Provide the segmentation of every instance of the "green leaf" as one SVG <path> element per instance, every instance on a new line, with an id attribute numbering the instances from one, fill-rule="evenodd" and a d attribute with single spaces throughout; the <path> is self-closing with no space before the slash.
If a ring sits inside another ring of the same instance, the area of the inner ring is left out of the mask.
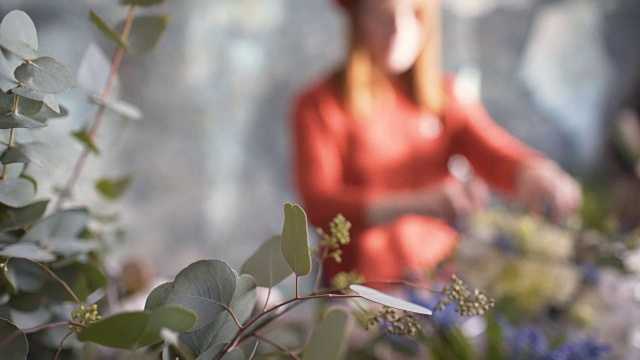
<path id="1" fill-rule="evenodd" d="M 18 100 L 17 112 L 28 117 L 32 117 L 36 115 L 41 109 L 43 104 L 41 101 L 33 100 L 28 98 L 20 97 Z M 16 94 L 6 94 L 0 92 L 0 114 L 6 114 L 12 112 L 14 106 Z"/>
<path id="2" fill-rule="evenodd" d="M 110 100 L 104 101 L 98 94 L 93 94 L 88 97 L 90 101 L 104 107 L 108 110 L 125 118 L 129 120 L 141 120 L 143 116 L 141 110 L 137 107 L 124 101 L 119 100 L 111 98 Z"/>
<path id="3" fill-rule="evenodd" d="M 120 0 L 121 5 L 125 5 L 146 6 L 150 6 L 160 4 L 164 2 L 164 0 Z"/>
<path id="4" fill-rule="evenodd" d="M 21 291 L 18 294 L 11 296 L 10 304 L 11 308 L 23 312 L 32 312 L 42 307 L 44 294 L 43 292 L 39 292 L 33 293 Z"/>
<path id="5" fill-rule="evenodd" d="M 32 99 L 38 101 L 44 101 L 44 100 L 48 94 L 41 92 L 31 88 L 24 84 L 20 84 L 16 87 L 11 89 L 11 92 L 24 98 Z"/>
<path id="6" fill-rule="evenodd" d="M 346 342 L 348 338 L 348 316 L 343 310 L 337 309 L 331 309 L 325 316 L 321 323 L 316 326 L 307 345 L 306 345 L 302 355 L 302 360 L 315 360 L 334 359 L 338 360 L 344 358 L 346 347 Z"/>
<path id="7" fill-rule="evenodd" d="M 232 270 L 225 262 L 218 260 L 204 260 L 193 263 L 181 271 L 176 277 L 174 281 L 172 290 L 168 296 L 167 304 L 179 305 L 187 308 L 195 312 L 198 318 L 193 330 L 198 330 L 213 321 L 217 315 L 228 309 L 235 293 L 236 285 L 236 276 Z"/>
<path id="8" fill-rule="evenodd" d="M 402 300 L 368 287 L 361 285 L 354 284 L 349 287 L 352 290 L 362 297 L 368 300 L 379 304 L 406 311 L 428 315 L 432 314 L 431 310 L 419 305 Z"/>
<path id="9" fill-rule="evenodd" d="M 283 256 L 281 248 L 281 237 L 277 235 L 270 238 L 261 245 L 260 248 L 249 257 L 242 267 L 241 273 L 248 274 L 254 278 L 258 286 L 270 288 L 278 284 L 293 273 L 291 268 Z"/>
<path id="10" fill-rule="evenodd" d="M 127 51 L 129 51 L 129 46 L 126 41 L 124 41 L 119 33 L 115 30 L 102 18 L 98 14 L 93 11 L 90 11 L 90 21 L 95 24 L 98 29 L 109 39 L 113 41 L 120 47 L 121 47 Z"/>
<path id="11" fill-rule="evenodd" d="M 172 306 L 159 308 L 151 313 L 144 333 L 138 342 L 138 345 L 143 346 L 151 345 L 161 341 L 160 331 L 163 327 L 179 333 L 187 331 L 195 324 L 197 319 L 195 313 L 182 307 Z"/>
<path id="12" fill-rule="evenodd" d="M 130 52 L 135 55 L 138 55 L 149 51 L 154 48 L 164 32 L 168 24 L 169 18 L 167 15 L 151 15 L 149 16 L 141 16 L 134 19 L 132 25 L 127 41 L 130 47 Z M 120 33 L 124 28 L 124 22 L 121 22 L 116 28 Z"/>
<path id="13" fill-rule="evenodd" d="M 22 207 L 27 205 L 32 201 L 35 196 L 35 190 L 32 184 L 27 180 L 19 178 L 11 178 L 0 181 L 0 203 L 12 207 Z"/>
<path id="14" fill-rule="evenodd" d="M 300 206 L 286 203 L 284 207 L 284 224 L 281 239 L 281 250 L 285 259 L 293 271 L 299 276 L 307 276 L 311 271 L 311 258 L 309 248 L 309 243 L 307 229 L 307 220 L 306 215 Z"/>
<path id="15" fill-rule="evenodd" d="M 96 343 L 104 346 L 125 349 L 133 349 L 145 332 L 150 315 L 144 312 L 132 312 L 120 313 L 102 320 L 83 329 L 77 336 L 79 341 Z"/>
<path id="16" fill-rule="evenodd" d="M 25 334 L 12 323 L 4 318 L 0 318 L 0 358 L 13 360 L 26 359 L 29 349 L 27 339 Z"/>
<path id="17" fill-rule="evenodd" d="M 23 115 L 19 113 L 14 113 L 10 112 L 0 115 L 0 129 L 23 128 L 31 129 L 34 128 L 39 128 L 47 125 Z"/>
<path id="18" fill-rule="evenodd" d="M 21 144 L 17 144 L 10 148 L 0 157 L 0 161 L 4 164 L 20 163 L 27 164 L 32 164 L 44 168 L 50 168 L 54 162 L 52 158 L 55 151 L 46 143 L 39 141 L 33 141 L 35 142 Z"/>
<path id="19" fill-rule="evenodd" d="M 20 229 L 30 225 L 38 219 L 45 213 L 48 201 L 41 201 L 22 207 L 16 208 L 0 205 L 0 231 L 8 231 Z"/>
<path id="20" fill-rule="evenodd" d="M 173 286 L 173 282 L 166 282 L 154 288 L 148 296 L 145 305 L 144 310 L 155 310 L 165 306 L 166 301 L 168 296 L 171 291 Z"/>
<path id="21" fill-rule="evenodd" d="M 50 57 L 42 57 L 28 61 L 17 68 L 14 73 L 16 79 L 30 89 L 47 94 L 57 94 L 65 91 L 72 87 L 74 83 L 73 75 L 66 67 Z"/>
<path id="22" fill-rule="evenodd" d="M 18 55 L 24 59 L 32 59 L 36 56 L 38 48 L 38 42 L 36 29 L 34 24 L 30 17 L 23 11 L 14 10 L 10 12 L 5 16 L 0 24 L 0 46 Z"/>
<path id="23" fill-rule="evenodd" d="M 94 142 L 90 135 L 84 130 L 80 130 L 82 131 L 77 131 L 72 133 L 71 135 L 80 142 L 92 152 L 97 155 L 99 155 L 100 151 L 96 144 Z"/>
<path id="24" fill-rule="evenodd" d="M 47 217 L 36 224 L 20 239 L 26 241 L 36 242 L 52 238 L 77 238 L 85 228 L 89 218 L 89 212 L 85 209 L 70 209 L 57 212 Z"/>
<path id="25" fill-rule="evenodd" d="M 123 194 L 128 188 L 132 180 L 131 176 L 125 176 L 123 177 L 110 179 L 106 178 L 100 179 L 96 184 L 96 188 L 100 194 L 110 200 L 115 200 L 122 196 Z"/>
<path id="26" fill-rule="evenodd" d="M 45 282 L 44 277 L 45 277 L 44 270 L 38 265 L 26 260 L 18 258 L 12 258 L 9 263 L 8 270 L 6 274 L 7 279 L 13 288 L 20 291 L 33 292 L 39 292 L 42 288 Z"/>
<path id="27" fill-rule="evenodd" d="M 40 262 L 50 262 L 55 260 L 55 256 L 41 247 L 32 243 L 28 243 L 20 242 L 15 244 L 9 245 L 1 249 L 0 250 L 0 257 L 12 257 L 28 259 L 33 261 Z"/>

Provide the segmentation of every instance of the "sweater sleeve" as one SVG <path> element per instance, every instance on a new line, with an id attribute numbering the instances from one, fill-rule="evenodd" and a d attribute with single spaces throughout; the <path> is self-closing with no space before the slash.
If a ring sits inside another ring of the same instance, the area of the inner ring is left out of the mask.
<path id="1" fill-rule="evenodd" d="M 507 194 L 513 194 L 516 189 L 517 174 L 520 168 L 529 161 L 542 158 L 542 154 L 528 147 L 497 124 L 493 120 L 480 102 L 464 103 L 456 104 L 458 108 L 456 112 L 459 117 L 460 127 L 454 146 L 456 151 L 458 151 L 468 158 L 476 173 L 486 180 L 491 186 Z"/>
<path id="2" fill-rule="evenodd" d="M 339 213 L 343 214 L 355 227 L 361 227 L 365 225 L 365 211 L 367 200 L 367 194 L 363 189 L 344 183 L 344 155 L 346 148 L 346 135 L 344 120 L 341 114 L 337 114 L 335 109 L 327 108 L 325 103 L 319 99 L 317 94 L 312 93 L 298 99 L 295 105 L 293 116 L 294 174 L 296 184 L 304 206 L 311 223 L 317 226 L 326 227 L 333 218 Z"/>

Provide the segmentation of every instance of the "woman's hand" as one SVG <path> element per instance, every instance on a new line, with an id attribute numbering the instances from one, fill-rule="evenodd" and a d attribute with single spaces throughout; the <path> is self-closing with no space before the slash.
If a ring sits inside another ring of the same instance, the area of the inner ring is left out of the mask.
<path id="1" fill-rule="evenodd" d="M 441 218 L 447 221 L 452 222 L 486 206 L 489 199 L 489 188 L 481 178 L 474 178 L 466 183 L 454 178 L 450 178 L 440 184 L 410 192 L 389 195 L 375 199 L 369 204 L 367 217 L 370 225 L 376 225 L 392 221 L 405 214 L 411 214 L 428 215 Z"/>
<path id="2" fill-rule="evenodd" d="M 526 207 L 555 221 L 561 221 L 579 210 L 582 204 L 582 195 L 580 186 L 577 181 L 565 172 L 555 163 L 549 160 L 539 160 L 524 166 L 518 174 L 516 199 Z"/>
<path id="3" fill-rule="evenodd" d="M 485 207 L 488 203 L 490 196 L 489 188 L 482 178 L 475 177 L 465 183 L 454 178 L 449 179 L 442 184 L 424 191 L 424 193 L 417 197 L 417 200 L 422 202 L 424 208 L 423 212 L 429 215 L 441 218 L 449 222 L 453 222 Z"/>

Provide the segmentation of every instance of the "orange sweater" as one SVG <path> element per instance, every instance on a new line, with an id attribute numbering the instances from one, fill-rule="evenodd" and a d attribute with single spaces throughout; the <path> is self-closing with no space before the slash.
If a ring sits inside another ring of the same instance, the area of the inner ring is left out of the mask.
<path id="1" fill-rule="evenodd" d="M 525 162 L 539 155 L 494 123 L 481 104 L 462 103 L 456 99 L 451 86 L 447 86 L 448 99 L 443 118 L 439 121 L 425 113 L 407 99 L 400 96 L 393 108 L 378 112 L 366 118 L 354 118 L 338 100 L 328 79 L 312 87 L 297 99 L 293 115 L 294 173 L 304 207 L 312 224 L 324 227 L 340 212 L 352 223 L 352 244 L 343 248 L 343 260 L 340 264 L 328 259 L 325 265 L 325 279 L 331 279 L 337 272 L 355 269 L 368 280 L 402 279 L 407 271 L 418 271 L 435 266 L 452 254 L 456 244 L 457 233 L 442 220 L 424 215 L 406 215 L 382 226 L 368 226 L 365 217 L 367 202 L 374 196 L 424 187 L 444 181 L 450 176 L 447 165 L 451 155 L 460 154 L 466 156 L 477 173 L 496 189 L 507 194 L 514 191 L 517 170 Z"/>

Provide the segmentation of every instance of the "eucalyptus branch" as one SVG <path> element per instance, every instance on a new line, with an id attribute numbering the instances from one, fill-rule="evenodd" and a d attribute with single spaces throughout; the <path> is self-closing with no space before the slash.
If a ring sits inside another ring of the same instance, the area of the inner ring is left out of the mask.
<path id="1" fill-rule="evenodd" d="M 237 346 L 238 343 L 243 335 L 244 331 L 263 317 L 272 312 L 280 308 L 288 305 L 294 303 L 306 300 L 326 298 L 328 299 L 347 298 L 358 298 L 362 296 L 358 295 L 350 295 L 338 294 L 327 293 L 323 294 L 317 294 L 306 296 L 297 296 L 273 307 L 266 311 L 265 311 L 251 319 L 236 335 L 229 343 L 221 354 L 223 355 L 227 353 Z"/>
<path id="2" fill-rule="evenodd" d="M 45 330 L 57 327 L 68 325 L 84 328 L 85 326 L 82 324 L 78 322 L 70 321 L 62 321 L 60 322 L 45 324 L 22 330 L 25 334 L 38 332 L 42 330 Z"/>
<path id="3" fill-rule="evenodd" d="M 65 342 L 68 337 L 74 333 L 74 331 L 69 331 L 63 338 L 60 343 L 58 347 L 58 349 L 55 355 L 54 360 L 58 360 L 60 354 L 62 350 L 63 343 Z"/>
<path id="4" fill-rule="evenodd" d="M 55 273 L 45 266 L 35 261 L 28 259 L 24 259 L 32 263 L 37 265 L 43 269 L 57 281 L 61 284 L 74 299 L 78 305 L 82 305 L 82 303 L 77 296 L 65 281 L 58 277 Z"/>
<path id="5" fill-rule="evenodd" d="M 242 330 L 247 326 L 243 326 L 239 321 L 235 315 L 231 308 L 223 305 L 223 306 L 225 309 L 231 316 L 237 326 L 240 330 Z"/>
<path id="6" fill-rule="evenodd" d="M 296 354 L 282 345 L 261 335 L 257 333 L 255 333 L 251 336 L 262 341 L 263 341 L 272 346 L 283 352 L 292 358 L 296 360 L 300 360 L 301 358 Z"/>
<path id="7" fill-rule="evenodd" d="M 71 174 L 64 187 L 59 193 L 55 209 L 60 210 L 65 202 L 70 196 L 71 192 L 79 177 L 91 151 L 88 147 L 84 147 L 77 161 Z M 112 60 L 112 64 L 106 85 L 101 95 L 101 99 L 103 104 L 109 100 L 120 66 L 124 52 L 123 47 L 118 47 Z M 105 105 L 100 105 L 97 111 L 92 125 L 89 132 L 89 136 L 91 140 L 95 139 L 104 117 L 105 111 Z M 135 5 L 130 5 L 121 36 L 123 42 L 127 40 L 133 23 L 135 11 Z"/>
<path id="8" fill-rule="evenodd" d="M 14 94 L 14 101 L 12 111 L 13 114 L 16 114 L 18 109 L 19 100 L 19 96 Z M 11 128 L 9 137 L 8 148 L 9 150 L 13 145 L 14 136 L 15 132 L 15 128 Z M 2 177 L 2 181 L 6 180 L 7 176 L 7 164 L 3 164 Z"/>

